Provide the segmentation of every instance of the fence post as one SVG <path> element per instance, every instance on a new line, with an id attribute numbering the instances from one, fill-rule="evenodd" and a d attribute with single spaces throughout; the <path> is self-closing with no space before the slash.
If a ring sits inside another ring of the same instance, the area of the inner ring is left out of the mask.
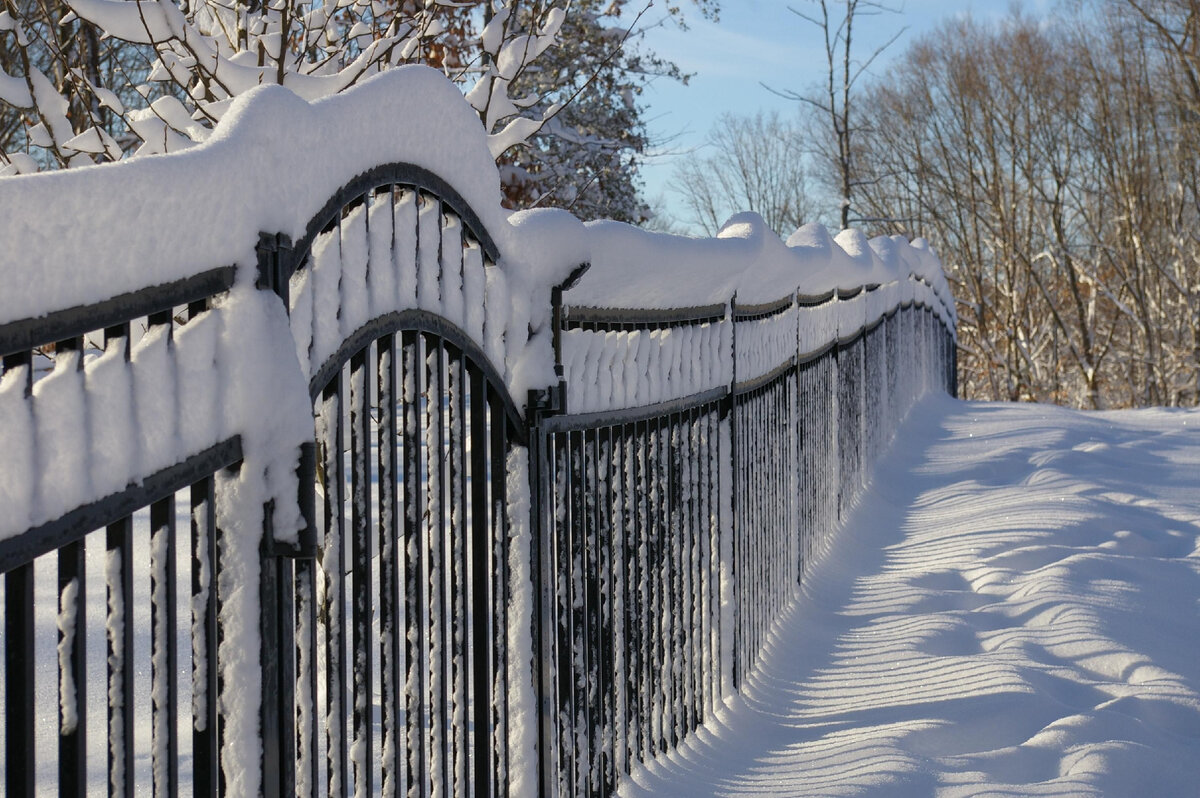
<path id="1" fill-rule="evenodd" d="M 554 692 L 552 618 L 553 597 L 551 593 L 553 582 L 553 566 L 547 553 L 551 550 L 549 538 L 553 525 L 547 518 L 544 508 L 549 494 L 548 471 L 543 462 L 545 455 L 545 434 L 541 427 L 542 417 L 558 413 L 562 395 L 562 384 L 547 389 L 529 391 L 526 412 L 528 429 L 531 541 L 531 575 L 534 579 L 534 633 L 533 648 L 537 655 L 535 682 L 537 686 L 539 715 L 538 726 L 539 796 L 549 798 L 555 794 L 553 786 L 556 781 L 552 748 L 555 740 L 554 723 Z"/>
<path id="2" fill-rule="evenodd" d="M 295 266 L 292 256 L 292 243 L 288 235 L 260 233 L 259 242 L 256 246 L 258 275 L 255 287 L 273 291 L 282 299 L 285 309 L 290 308 L 289 293 L 289 281 Z"/>
<path id="3" fill-rule="evenodd" d="M 731 554 L 729 564 L 732 588 L 731 602 L 733 615 L 731 676 L 733 690 L 737 691 L 741 685 L 742 645 L 741 592 L 738 581 L 742 576 L 736 568 L 739 550 L 737 537 L 740 527 L 738 520 L 738 495 L 739 476 L 737 472 L 737 452 L 738 448 L 737 425 L 737 334 L 736 303 L 737 291 L 730 298 L 727 312 L 731 333 L 731 379 L 728 400 L 728 412 L 730 436 L 729 462 L 731 479 L 729 488 L 731 525 L 729 529 Z"/>

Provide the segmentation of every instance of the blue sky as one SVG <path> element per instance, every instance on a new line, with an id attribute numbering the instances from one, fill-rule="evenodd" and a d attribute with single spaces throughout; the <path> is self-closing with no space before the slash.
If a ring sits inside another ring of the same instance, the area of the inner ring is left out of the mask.
<path id="1" fill-rule="evenodd" d="M 688 31 L 681 31 L 669 23 L 650 30 L 645 37 L 646 46 L 694 75 L 687 87 L 664 79 L 652 84 L 644 94 L 651 135 L 663 143 L 643 167 L 647 198 L 654 204 L 660 196 L 668 213 L 677 217 L 683 214 L 679 200 L 666 185 L 682 153 L 702 146 L 712 124 L 724 111 L 746 116 L 760 110 L 777 110 L 783 115 L 798 114 L 798 104 L 773 94 L 763 83 L 775 89 L 804 91 L 823 79 L 823 48 L 820 31 L 789 10 L 789 6 L 810 12 L 817 8 L 810 0 L 723 0 L 719 24 L 705 21 L 687 4 Z M 858 52 L 864 57 L 903 27 L 907 29 L 872 68 L 873 73 L 886 68 L 887 58 L 901 54 L 914 38 L 930 30 L 946 17 L 969 13 L 978 17 L 1007 15 L 1010 6 L 1001 0 L 893 0 L 900 13 L 865 17 L 856 23 L 856 40 L 863 44 Z M 642 21 L 662 17 L 663 0 L 657 0 Z M 1031 0 L 1025 7 L 1036 11 L 1048 5 L 1048 0 Z"/>

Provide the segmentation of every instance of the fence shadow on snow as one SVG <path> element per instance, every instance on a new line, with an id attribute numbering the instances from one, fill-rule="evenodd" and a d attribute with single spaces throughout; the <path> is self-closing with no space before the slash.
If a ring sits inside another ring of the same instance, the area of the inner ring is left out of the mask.
<path id="1" fill-rule="evenodd" d="M 607 796 L 632 768 L 673 748 L 712 714 L 753 669 L 769 628 L 848 511 L 910 404 L 928 390 L 955 391 L 954 309 L 939 263 L 924 245 L 805 227 L 782 243 L 753 215 L 737 216 L 711 241 L 658 236 L 613 223 L 582 224 L 561 211 L 505 215 L 483 133 L 455 87 L 419 67 L 383 75 L 340 97 L 310 105 L 269 86 L 230 112 L 214 142 L 181 154 L 0 182 L 7 252 L 0 256 L 0 570 L 3 574 L 3 770 L 7 794 L 154 794 Z M 141 196 L 150 218 L 132 219 L 106 197 Z M 15 211 L 55 200 L 58 220 Z M 305 162 L 318 140 L 327 161 Z"/>

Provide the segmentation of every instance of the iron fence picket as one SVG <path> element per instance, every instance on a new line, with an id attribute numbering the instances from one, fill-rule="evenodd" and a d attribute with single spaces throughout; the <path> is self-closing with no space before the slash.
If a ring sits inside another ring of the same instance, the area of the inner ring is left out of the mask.
<path id="1" fill-rule="evenodd" d="M 372 410 L 368 364 L 370 351 L 365 348 L 352 356 L 349 369 L 349 438 L 351 518 L 350 525 L 350 649 L 352 653 L 350 696 L 351 704 L 351 727 L 347 746 L 355 754 L 346 775 L 352 777 L 349 787 L 357 794 L 373 794 L 373 767 L 364 758 L 372 751 L 374 726 L 371 714 L 374 660 L 372 634 L 373 603 L 372 599 L 371 488 L 370 435 L 369 424 Z"/>
<path id="2" fill-rule="evenodd" d="M 152 758 L 153 785 L 155 794 L 174 795 L 178 793 L 178 755 L 177 714 L 178 692 L 176 658 L 176 595 L 175 510 L 173 494 L 150 505 L 151 602 Z"/>
<path id="3" fill-rule="evenodd" d="M 493 664 L 490 674 L 492 715 L 495 729 L 492 746 L 495 765 L 492 770 L 496 795 L 505 798 L 509 795 L 509 775 L 512 771 L 511 754 L 511 709 L 508 689 L 513 678 L 524 678 L 523 671 L 518 667 L 515 677 L 510 667 L 511 657 L 516 655 L 509 650 L 508 637 L 511 621 L 510 614 L 513 598 L 509 557 L 510 544 L 507 496 L 508 460 L 510 444 L 508 408 L 504 399 L 485 382 L 487 409 L 487 448 L 490 458 L 490 499 L 491 521 L 487 530 L 481 529 L 481 533 L 490 535 L 492 558 L 490 571 L 493 581 L 491 589 L 494 623 L 493 640 Z M 527 556 L 524 552 L 517 551 L 516 556 Z"/>
<path id="4" fill-rule="evenodd" d="M 470 493 L 470 570 L 471 644 L 473 656 L 471 677 L 476 690 L 472 707 L 472 723 L 474 728 L 472 781 L 477 795 L 494 798 L 498 784 L 493 774 L 503 750 L 498 744 L 501 725 L 491 697 L 503 685 L 493 683 L 493 674 L 499 660 L 495 644 L 496 628 L 505 629 L 495 620 L 499 617 L 495 596 L 499 560 L 493 538 L 494 522 L 488 475 L 490 435 L 488 401 L 483 373 L 475 368 L 469 368 L 467 376 L 469 393 L 468 406 L 470 430 L 469 441 Z"/>
<path id="5" fill-rule="evenodd" d="M 400 599 L 400 585 L 403 566 L 401 506 L 397 488 L 403 481 L 399 448 L 401 441 L 397 420 L 397 406 L 402 398 L 398 393 L 395 335 L 388 333 L 376 341 L 376 387 L 378 420 L 376 430 L 376 449 L 378 481 L 378 550 L 379 594 L 378 602 L 381 740 L 380 783 L 381 793 L 389 798 L 403 794 L 404 772 L 404 738 L 402 732 L 403 639 L 407 636 L 407 615 Z"/>
<path id="6" fill-rule="evenodd" d="M 405 795 L 409 798 L 423 798 L 428 795 L 427 705 L 425 700 L 427 672 L 427 635 L 425 622 L 426 592 L 424 573 L 426 555 L 423 543 L 424 505 L 422 442 L 424 435 L 424 416 L 421 410 L 421 399 L 426 389 L 422 336 L 413 330 L 402 332 L 402 373 L 403 383 L 401 403 L 404 421 L 401 442 L 404 455 L 403 487 L 404 515 L 404 604 L 407 618 L 412 618 L 405 639 L 405 706 L 406 772 Z"/>
<path id="7" fill-rule="evenodd" d="M 468 737 L 470 652 L 468 576 L 467 501 L 465 390 L 464 360 L 455 348 L 447 346 L 445 357 L 445 408 L 446 438 L 445 467 L 448 505 L 444 530 L 446 536 L 448 615 L 446 626 L 447 640 L 450 714 L 447 719 L 450 729 L 450 779 L 446 786 L 449 795 L 464 795 L 468 782 L 469 741 Z"/>
<path id="8" fill-rule="evenodd" d="M 58 646 L 67 648 L 67 674 L 60 674 L 59 687 L 60 718 L 58 762 L 59 766 L 59 796 L 84 796 L 87 788 L 87 715 L 86 624 L 85 611 L 87 591 L 85 538 L 59 548 L 57 586 L 60 599 L 59 616 L 71 619 L 69 626 L 59 625 Z M 59 668 L 64 664 L 60 655 Z"/>
<path id="9" fill-rule="evenodd" d="M 5 573 L 4 599 L 5 687 L 6 795 L 22 798 L 34 796 L 36 791 L 35 711 L 34 600 L 34 563 L 28 562 Z"/>

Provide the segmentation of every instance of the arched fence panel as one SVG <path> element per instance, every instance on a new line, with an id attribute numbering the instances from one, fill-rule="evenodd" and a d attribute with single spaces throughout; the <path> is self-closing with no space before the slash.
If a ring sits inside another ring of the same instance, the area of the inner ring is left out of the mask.
<path id="1" fill-rule="evenodd" d="M 279 603 L 288 621 L 280 626 L 280 681 L 297 685 L 279 732 L 284 791 L 304 795 L 507 795 L 509 778 L 509 608 L 507 462 L 510 446 L 525 442 L 525 426 L 484 344 L 497 322 L 487 317 L 485 299 L 497 249 L 469 206 L 435 176 L 404 165 L 374 170 L 348 183 L 314 219 L 299 247 L 277 246 L 268 254 L 280 260 L 277 284 L 288 301 L 298 356 L 308 372 L 315 421 L 314 496 L 316 528 L 310 556 L 287 569 Z M 503 365 L 505 355 L 493 345 L 492 352 Z"/>

